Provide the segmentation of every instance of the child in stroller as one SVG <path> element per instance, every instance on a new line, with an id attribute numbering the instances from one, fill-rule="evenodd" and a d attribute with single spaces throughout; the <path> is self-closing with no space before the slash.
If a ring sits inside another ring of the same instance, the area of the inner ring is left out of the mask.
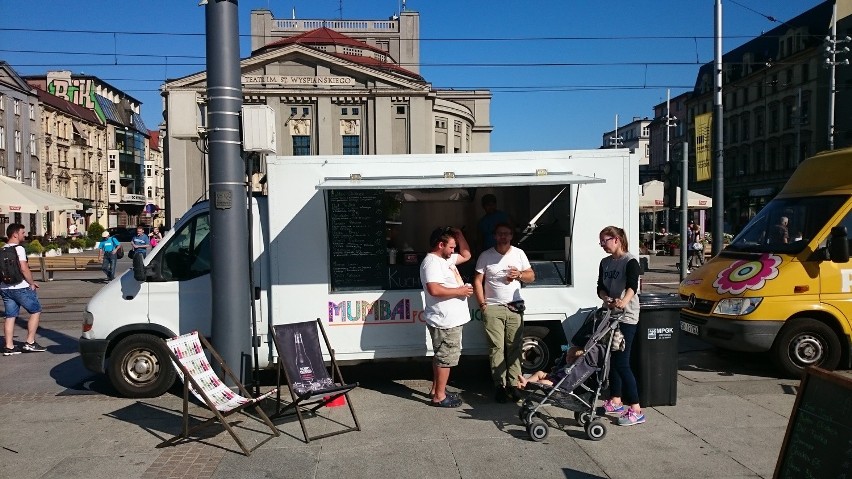
<path id="1" fill-rule="evenodd" d="M 549 432 L 549 426 L 541 417 L 545 404 L 574 411 L 575 420 L 584 427 L 588 437 L 593 440 L 600 440 L 606 435 L 606 424 L 597 417 L 596 405 L 609 373 L 609 362 L 611 351 L 622 346 L 623 340 L 617 328 L 623 311 L 601 308 L 592 312 L 586 319 L 583 326 L 573 340 L 575 344 L 585 339 L 582 348 L 574 346 L 563 355 L 550 373 L 538 371 L 526 379 L 519 377 L 517 384 L 532 392 L 524 401 L 519 412 L 519 417 L 524 423 L 531 438 L 536 441 L 544 440 Z"/>

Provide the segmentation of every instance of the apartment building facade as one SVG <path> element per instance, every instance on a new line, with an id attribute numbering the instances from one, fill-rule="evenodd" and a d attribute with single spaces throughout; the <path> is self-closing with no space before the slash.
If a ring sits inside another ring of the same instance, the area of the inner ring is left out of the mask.
<path id="1" fill-rule="evenodd" d="M 723 88 L 724 118 L 723 122 L 725 214 L 726 222 L 733 233 L 737 231 L 779 192 L 799 163 L 809 156 L 828 148 L 829 119 L 828 115 L 830 70 L 825 67 L 825 37 L 830 34 L 833 1 L 827 1 L 723 55 Z M 713 112 L 713 64 L 706 64 L 699 70 L 692 97 L 686 101 L 689 139 L 695 138 L 695 116 Z M 852 106 L 852 99 L 845 88 L 837 88 L 834 147 L 852 146 L 852 119 L 846 114 Z M 852 33 L 852 0 L 838 0 L 838 38 Z M 712 180 L 696 181 L 694 148 L 690 148 L 690 190 L 712 196 Z M 852 78 L 849 67 L 839 65 L 836 70 L 836 85 L 848 85 Z"/>

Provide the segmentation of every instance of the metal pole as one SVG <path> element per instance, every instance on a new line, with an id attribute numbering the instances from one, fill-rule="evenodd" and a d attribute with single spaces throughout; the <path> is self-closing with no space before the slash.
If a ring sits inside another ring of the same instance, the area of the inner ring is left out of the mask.
<path id="1" fill-rule="evenodd" d="M 716 255 L 723 249 L 724 219 L 724 162 L 722 84 L 722 9 L 721 0 L 715 0 L 715 49 L 714 102 L 714 120 L 715 140 L 713 174 L 713 210 L 712 233 L 712 255 Z"/>
<path id="2" fill-rule="evenodd" d="M 211 271 L 213 317 L 211 331 L 211 342 L 225 361 L 236 371 L 238 365 L 243 378 L 248 368 L 243 365 L 243 359 L 250 362 L 250 294 L 245 285 L 249 284 L 249 270 L 245 168 L 241 157 L 240 114 L 242 103 L 237 0 L 209 0 L 206 7 L 206 45 L 207 59 L 208 133 L 209 167 L 211 256 L 213 260 Z"/>
<path id="3" fill-rule="evenodd" d="M 803 116 L 802 109 L 802 90 L 799 86 L 797 94 L 797 115 L 795 116 L 796 126 L 796 165 L 800 164 L 802 160 L 801 143 L 801 129 Z"/>
<path id="4" fill-rule="evenodd" d="M 680 201 L 681 205 L 680 212 L 680 236 L 681 240 L 680 257 L 680 278 L 682 282 L 685 278 L 687 273 L 688 261 L 688 251 L 691 245 L 687 240 L 688 214 L 688 142 L 684 141 L 681 162 L 681 178 Z"/>
<path id="5" fill-rule="evenodd" d="M 665 129 L 666 133 L 665 148 L 665 163 L 671 167 L 670 160 L 670 117 L 671 119 L 670 111 L 670 89 L 667 89 L 666 116 L 666 122 Z M 669 215 L 669 208 L 665 208 L 665 223 L 666 233 L 670 232 Z M 653 226 L 656 228 L 656 225 Z M 665 196 L 665 190 L 664 193 Z"/>
<path id="6" fill-rule="evenodd" d="M 836 27 L 837 5 L 834 1 L 832 18 L 830 39 L 829 44 L 830 54 L 829 69 L 830 67 L 829 82 L 829 95 L 828 118 L 828 149 L 833 151 L 834 147 L 835 93 L 836 51 Z"/>

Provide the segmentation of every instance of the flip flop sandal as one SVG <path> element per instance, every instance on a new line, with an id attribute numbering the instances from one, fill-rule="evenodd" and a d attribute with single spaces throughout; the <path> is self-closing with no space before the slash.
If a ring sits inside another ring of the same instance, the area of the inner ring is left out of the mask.
<path id="1" fill-rule="evenodd" d="M 433 401 L 430 400 L 430 405 L 434 407 L 450 408 L 454 408 L 459 407 L 462 403 L 461 398 L 456 396 L 446 395 L 445 399 L 439 402 Z"/>

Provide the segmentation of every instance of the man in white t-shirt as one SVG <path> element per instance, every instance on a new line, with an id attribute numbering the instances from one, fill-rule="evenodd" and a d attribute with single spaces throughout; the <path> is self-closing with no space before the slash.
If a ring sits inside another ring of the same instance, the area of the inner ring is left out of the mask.
<path id="1" fill-rule="evenodd" d="M 470 248 L 462 232 L 454 227 L 436 229 L 430 236 L 430 251 L 421 263 L 420 277 L 424 290 L 425 301 L 424 316 L 432 341 L 434 354 L 433 361 L 433 378 L 431 406 L 439 407 L 459 407 L 462 402 L 460 396 L 445 391 L 451 368 L 457 365 L 461 349 L 462 326 L 471 320 L 467 300 L 473 293 L 471 285 L 464 283 L 456 267 L 472 258 Z M 457 245 L 460 253 L 454 253 Z"/>
<path id="2" fill-rule="evenodd" d="M 489 345 L 489 358 L 491 371 L 496 390 L 495 400 L 500 403 L 506 403 L 510 397 L 516 400 L 522 396 L 514 385 L 521 374 L 520 364 L 522 341 L 522 310 L 518 310 L 517 302 L 522 300 L 520 293 L 521 283 L 529 283 L 535 280 L 535 276 L 528 259 L 523 250 L 511 245 L 513 230 L 508 223 L 499 223 L 494 227 L 495 246 L 483 252 L 477 260 L 474 288 L 478 304 L 482 312 L 483 322 Z"/>
<path id="3" fill-rule="evenodd" d="M 19 354 L 23 352 L 42 352 L 47 350 L 36 342 L 35 338 L 42 309 L 35 290 L 40 288 L 33 278 L 28 265 L 25 251 L 21 244 L 26 237 L 24 224 L 12 223 L 7 227 L 6 234 L 9 242 L 3 247 L 16 249 L 23 280 L 15 284 L 7 284 L 0 281 L 0 295 L 4 303 L 5 317 L 4 331 L 5 341 L 2 355 L 7 356 Z M 27 334 L 25 343 L 19 348 L 13 341 L 15 320 L 22 307 L 30 313 L 27 324 Z"/>

